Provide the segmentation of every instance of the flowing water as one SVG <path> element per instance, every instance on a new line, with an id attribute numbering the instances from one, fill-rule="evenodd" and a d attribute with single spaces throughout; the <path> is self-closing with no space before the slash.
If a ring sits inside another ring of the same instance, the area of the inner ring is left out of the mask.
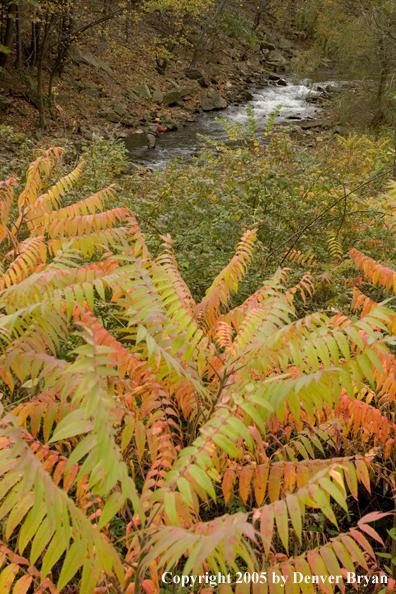
<path id="1" fill-rule="evenodd" d="M 205 142 L 199 135 L 203 135 L 215 141 L 227 142 L 228 136 L 220 122 L 216 121 L 216 117 L 225 119 L 232 124 L 238 123 L 243 124 L 247 122 L 246 107 L 253 107 L 258 129 L 257 133 L 258 139 L 263 134 L 269 116 L 279 104 L 283 106 L 276 123 L 298 124 L 298 120 L 306 120 L 320 116 L 320 107 L 306 101 L 308 96 L 318 95 L 317 84 L 307 79 L 296 84 L 289 80 L 287 86 L 268 85 L 264 87 L 251 90 L 252 100 L 242 103 L 230 105 L 226 110 L 207 113 L 199 115 L 194 123 L 189 123 L 175 131 L 163 133 L 157 141 L 157 146 L 155 150 L 148 150 L 145 134 L 133 134 L 124 140 L 131 160 L 136 163 L 156 169 L 162 169 L 171 159 L 180 158 L 187 159 L 197 153 L 199 149 Z M 333 80 L 328 80 L 319 83 L 321 88 L 339 83 Z"/>

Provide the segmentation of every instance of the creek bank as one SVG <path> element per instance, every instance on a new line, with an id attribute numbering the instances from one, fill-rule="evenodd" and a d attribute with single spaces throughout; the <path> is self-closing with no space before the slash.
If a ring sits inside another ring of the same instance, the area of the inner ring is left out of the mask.
<path id="1" fill-rule="evenodd" d="M 189 66 L 185 56 L 174 56 L 164 77 L 155 72 L 154 64 L 146 64 L 143 69 L 131 64 L 130 70 L 121 69 L 115 59 L 106 58 L 98 47 L 72 47 L 69 61 L 57 86 L 54 115 L 57 111 L 59 116 L 54 119 L 49 118 L 47 131 L 36 133 L 32 124 L 37 114 L 37 90 L 34 68 L 25 76 L 11 68 L 0 79 L 0 123 L 14 126 L 17 132 L 24 132 L 44 140 L 57 136 L 79 136 L 91 141 L 93 133 L 111 137 L 118 130 L 125 128 L 131 132 L 138 130 L 159 113 L 167 118 L 172 129 L 192 121 L 197 114 L 207 111 L 224 108 L 231 103 L 248 99 L 249 88 L 253 84 L 262 83 L 266 75 L 283 71 L 290 66 L 290 61 L 299 51 L 297 43 L 288 40 L 264 27 L 256 32 L 257 43 L 249 44 L 244 40 L 230 38 L 220 53 L 210 56 L 203 54 L 201 63 L 196 67 Z"/>
<path id="2" fill-rule="evenodd" d="M 203 113 L 215 112 L 251 101 L 253 88 L 267 86 L 286 87 L 288 83 L 286 79 L 293 59 L 301 51 L 297 41 L 291 41 L 263 27 L 257 34 L 258 43 L 252 48 L 243 43 L 235 44 L 211 61 L 207 61 L 198 67 L 191 67 L 176 58 L 165 77 L 150 72 L 145 76 L 139 76 L 140 80 L 117 71 L 116 64 L 97 57 L 94 51 L 79 49 L 73 53 L 71 64 L 66 67 L 62 83 L 69 86 L 70 102 L 67 113 L 64 108 L 57 120 L 49 120 L 49 128 L 45 131 L 38 130 L 31 125 L 35 110 L 34 103 L 26 94 L 22 87 L 13 92 L 10 86 L 0 84 L 0 122 L 14 126 L 17 132 L 22 130 L 43 148 L 52 144 L 74 146 L 79 153 L 83 143 L 90 143 L 95 135 L 105 138 L 127 138 L 133 135 L 142 136 L 153 118 L 159 117 L 170 132 L 194 124 Z M 310 129 L 301 129 L 302 136 L 310 136 Z M 30 89 L 30 97 L 34 96 L 34 89 Z"/>
<path id="3" fill-rule="evenodd" d="M 170 160 L 179 159 L 187 160 L 198 153 L 200 147 L 206 144 L 202 137 L 206 137 L 216 144 L 233 144 L 218 117 L 224 118 L 231 126 L 249 125 L 249 117 L 245 111 L 248 106 L 253 109 L 256 125 L 255 135 L 260 144 L 265 144 L 269 138 L 266 134 L 266 128 L 269 116 L 279 104 L 283 105 L 280 116 L 276 120 L 276 128 L 281 125 L 301 146 L 313 146 L 330 138 L 336 133 L 340 132 L 337 121 L 332 116 L 331 102 L 338 92 L 334 82 L 319 106 L 306 99 L 315 96 L 322 96 L 323 91 L 308 81 L 297 82 L 288 78 L 285 85 L 276 85 L 273 80 L 264 85 L 251 87 L 250 96 L 246 102 L 230 104 L 225 111 L 207 112 L 200 114 L 192 125 L 181 126 L 176 134 L 162 134 L 155 151 L 149 151 L 146 146 L 144 132 L 126 135 L 125 142 L 132 165 L 127 168 L 127 173 L 142 171 L 141 167 L 155 169 L 163 169 Z"/>

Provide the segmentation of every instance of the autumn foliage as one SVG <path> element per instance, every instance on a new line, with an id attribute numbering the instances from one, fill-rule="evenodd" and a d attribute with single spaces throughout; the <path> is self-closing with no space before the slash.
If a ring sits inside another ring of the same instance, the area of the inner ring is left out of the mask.
<path id="1" fill-rule="evenodd" d="M 371 524 L 387 515 L 371 508 L 359 518 L 351 510 L 361 501 L 370 499 L 370 489 L 379 481 L 392 480 L 396 426 L 392 410 L 395 399 L 395 358 L 392 352 L 395 311 L 356 293 L 353 305 L 362 316 L 318 312 L 297 320 L 295 300 L 308 300 L 315 286 L 309 273 L 295 286 L 288 286 L 287 270 L 280 270 L 241 305 L 232 308 L 232 298 L 248 268 L 254 248 L 255 230 L 245 232 L 229 265 L 213 281 L 202 301 L 197 304 L 178 270 L 170 237 L 164 237 L 160 257 L 152 258 L 132 212 L 126 208 L 104 209 L 113 197 L 112 187 L 69 206 L 63 204 L 64 196 L 82 172 L 83 163 L 51 187 L 47 181 L 61 150 L 46 151 L 30 167 L 24 189 L 11 179 L 0 186 L 1 294 L 0 320 L 2 404 L 0 443 L 0 517 L 2 521 L 0 592 L 53 594 L 72 590 L 84 594 L 159 592 L 164 570 L 186 574 L 272 571 L 277 575 L 346 575 L 347 571 L 381 575 L 375 552 L 383 547 L 382 535 Z M 284 587 L 272 583 L 223 585 L 220 592 L 290 594 L 333 591 L 333 585 L 301 583 Z M 393 289 L 395 274 L 355 251 L 350 254 L 367 278 Z M 313 534 L 309 527 L 319 522 L 323 530 Z M 341 579 L 339 591 L 347 591 Z"/>

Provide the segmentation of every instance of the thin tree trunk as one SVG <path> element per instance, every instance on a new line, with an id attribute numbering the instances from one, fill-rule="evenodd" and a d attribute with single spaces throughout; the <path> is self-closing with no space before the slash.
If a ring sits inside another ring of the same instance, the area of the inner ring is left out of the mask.
<path id="1" fill-rule="evenodd" d="M 49 80 L 48 91 L 49 101 L 51 113 L 52 113 L 53 101 L 53 82 L 56 75 L 61 75 L 63 69 L 71 48 L 76 39 L 87 30 L 111 19 L 115 17 L 118 12 L 119 11 L 109 14 L 83 26 L 78 29 L 73 30 L 74 20 L 71 14 L 70 17 L 70 23 L 65 36 L 60 38 L 59 45 L 58 57 L 51 71 Z"/>
<path id="2" fill-rule="evenodd" d="M 18 70 L 22 70 L 22 47 L 21 24 L 21 12 L 20 7 L 17 7 L 16 20 L 16 36 L 17 52 L 15 66 Z"/>
<path id="3" fill-rule="evenodd" d="M 12 46 L 14 37 L 15 27 L 16 4 L 13 2 L 11 2 L 8 7 L 6 27 L 3 45 L 8 49 L 5 51 L 0 53 L 0 68 L 5 68 Z"/>
<path id="4" fill-rule="evenodd" d="M 43 87 L 43 70 L 44 58 L 46 58 L 49 41 L 54 23 L 57 17 L 53 14 L 49 19 L 47 14 L 42 44 L 39 54 L 37 69 L 37 91 L 38 99 L 39 121 L 39 128 L 45 129 L 47 125 L 46 123 Z"/>
<path id="5" fill-rule="evenodd" d="M 45 115 L 45 111 L 43 93 L 43 84 L 42 80 L 43 60 L 42 56 L 39 57 L 37 68 L 37 91 L 38 99 L 39 121 L 39 127 L 43 129 L 47 127 Z"/>
<path id="6" fill-rule="evenodd" d="M 207 20 L 203 28 L 202 33 L 200 37 L 194 50 L 193 56 L 190 63 L 190 67 L 195 67 L 197 63 L 201 53 L 205 47 L 207 39 L 206 39 L 209 26 L 217 19 L 218 15 L 222 12 L 223 8 L 227 1 L 228 0 L 222 0 L 214 13 L 211 18 Z"/>
<path id="7" fill-rule="evenodd" d="M 252 30 L 255 31 L 258 27 L 260 23 L 262 15 L 265 9 L 269 4 L 269 0 L 261 0 L 260 4 L 256 13 L 255 19 L 253 25 Z"/>
<path id="8" fill-rule="evenodd" d="M 29 61 L 30 66 L 32 67 L 36 66 L 38 58 L 40 42 L 41 26 L 41 22 L 33 23 L 32 24 L 31 41 Z"/>
<path id="9" fill-rule="evenodd" d="M 380 125 L 384 123 L 385 118 L 383 102 L 389 70 L 389 64 L 386 62 L 382 62 L 378 85 L 377 89 L 376 104 L 376 110 L 374 116 L 372 120 L 372 126 L 377 134 L 380 126 Z"/>
<path id="10" fill-rule="evenodd" d="M 2 45 L 4 42 L 4 33 L 5 9 L 4 5 L 1 5 L 1 20 L 0 27 L 1 25 L 0 32 L 0 38 Z"/>
<path id="11" fill-rule="evenodd" d="M 169 62 L 169 59 L 166 58 L 156 57 L 156 68 L 157 72 L 161 75 L 165 75 Z M 176 43 L 172 43 L 168 45 L 167 50 L 169 53 L 173 53 L 174 49 L 175 49 Z"/>
<path id="12" fill-rule="evenodd" d="M 202 50 L 204 45 L 205 33 L 203 33 L 194 50 L 194 52 L 190 63 L 190 67 L 195 67 L 197 63 Z"/>
<path id="13" fill-rule="evenodd" d="M 126 14 L 125 21 L 125 40 L 127 44 L 129 41 L 129 14 Z"/>
<path id="14" fill-rule="evenodd" d="M 58 46 L 58 54 L 54 65 L 51 71 L 48 86 L 48 91 L 49 107 L 52 118 L 53 116 L 53 83 L 56 76 L 61 76 L 69 53 L 70 48 L 73 42 L 73 32 L 74 22 L 73 13 L 65 5 L 60 25 L 60 32 Z"/>

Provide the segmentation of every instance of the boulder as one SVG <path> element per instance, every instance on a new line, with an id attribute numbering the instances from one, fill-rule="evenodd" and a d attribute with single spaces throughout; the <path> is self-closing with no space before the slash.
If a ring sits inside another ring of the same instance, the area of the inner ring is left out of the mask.
<path id="1" fill-rule="evenodd" d="M 271 42 L 267 40 L 263 40 L 260 44 L 260 49 L 262 50 L 266 50 L 273 51 L 277 49 L 275 45 Z"/>
<path id="2" fill-rule="evenodd" d="M 185 68 L 181 71 L 184 75 L 187 78 L 191 80 L 199 80 L 205 78 L 204 74 L 199 69 L 190 67 L 189 68 Z"/>
<path id="3" fill-rule="evenodd" d="M 260 65 L 260 56 L 256 55 L 254 56 L 253 56 L 249 59 L 246 61 L 246 65 L 251 68 L 254 69 Z"/>
<path id="4" fill-rule="evenodd" d="M 182 99 L 182 95 L 181 94 L 180 89 L 174 89 L 164 93 L 162 103 L 167 106 L 170 106 L 175 104 Z"/>
<path id="5" fill-rule="evenodd" d="M 195 80 L 199 83 L 201 87 L 208 88 L 209 84 L 204 75 L 199 69 L 195 68 L 186 68 L 181 71 L 184 75 L 184 76 L 190 80 Z"/>
<path id="6" fill-rule="evenodd" d="M 164 94 L 162 91 L 158 90 L 154 90 L 153 94 L 151 99 L 153 103 L 161 104 L 162 103 L 164 98 Z"/>
<path id="7" fill-rule="evenodd" d="M 115 114 L 121 117 L 127 117 L 128 115 L 128 113 L 124 106 L 119 102 L 118 101 L 114 101 L 112 104 L 112 108 Z"/>
<path id="8" fill-rule="evenodd" d="M 191 107 L 186 103 L 182 101 L 176 103 L 175 106 L 179 107 L 185 111 L 189 113 L 194 113 L 194 108 Z"/>
<path id="9" fill-rule="evenodd" d="M 134 86 L 130 89 L 134 94 L 139 96 L 143 98 L 144 99 L 151 100 L 151 93 L 149 88 L 146 83 L 141 83 L 143 84 L 138 84 Z"/>
<path id="10" fill-rule="evenodd" d="M 300 125 L 302 130 L 308 130 L 314 128 L 318 128 L 327 129 L 331 128 L 333 124 L 331 120 L 325 119 L 317 119 L 319 120 L 314 120 L 303 122 Z"/>
<path id="11" fill-rule="evenodd" d="M 132 88 L 127 88 L 124 94 L 127 99 L 128 100 L 134 103 L 141 103 L 141 96 L 140 96 L 133 91 Z"/>
<path id="12" fill-rule="evenodd" d="M 227 101 L 217 90 L 213 88 L 209 88 L 201 93 L 201 106 L 204 111 L 209 111 L 217 109 L 223 109 L 227 107 Z"/>
<path id="13" fill-rule="evenodd" d="M 127 174 L 142 173 L 146 171 L 146 167 L 143 166 L 137 163 L 130 162 L 127 165 L 124 169 L 123 172 Z"/>
<path id="14" fill-rule="evenodd" d="M 286 67 L 285 65 L 282 65 L 278 63 L 266 61 L 265 64 L 266 68 L 272 70 L 273 72 L 284 71 Z"/>
<path id="15" fill-rule="evenodd" d="M 244 100 L 250 101 L 253 100 L 253 96 L 251 92 L 247 90 L 245 90 L 242 94 Z"/>
<path id="16" fill-rule="evenodd" d="M 287 64 L 287 60 L 285 57 L 281 52 L 277 50 L 273 50 L 272 52 L 271 50 L 268 56 L 268 60 L 272 63 L 283 65 Z"/>
<path id="17" fill-rule="evenodd" d="M 276 82 L 277 87 L 278 86 L 287 86 L 288 84 L 286 80 L 281 78 Z"/>
<path id="18" fill-rule="evenodd" d="M 306 98 L 306 102 L 308 103 L 319 104 L 324 102 L 324 98 L 320 96 L 309 96 Z"/>
<path id="19" fill-rule="evenodd" d="M 119 123 L 123 126 L 128 127 L 132 127 L 134 126 L 134 122 L 132 119 L 128 118 L 121 118 L 119 121 Z"/>
<path id="20" fill-rule="evenodd" d="M 109 122 L 124 125 L 122 126 L 132 127 L 134 126 L 134 122 L 131 118 L 125 117 L 120 116 L 115 113 L 107 113 L 103 115 Z"/>
<path id="21" fill-rule="evenodd" d="M 108 64 L 96 56 L 90 51 L 83 52 L 83 51 L 76 47 L 72 46 L 69 51 L 71 57 L 74 62 L 79 63 L 84 63 L 96 69 L 101 69 L 111 75 L 112 74 L 112 70 Z"/>
<path id="22" fill-rule="evenodd" d="M 286 38 L 281 36 L 279 36 L 276 41 L 277 47 L 281 50 L 285 50 L 283 51 L 289 52 L 295 48 L 294 44 Z"/>
<path id="23" fill-rule="evenodd" d="M 165 82 L 166 84 L 166 89 L 169 91 L 180 88 L 180 86 L 176 80 L 172 78 L 167 78 Z"/>
<path id="24" fill-rule="evenodd" d="M 75 80 L 76 81 L 72 81 L 72 83 L 73 87 L 77 89 L 79 92 L 84 92 L 90 96 L 102 95 L 104 94 L 103 87 L 100 85 L 94 83 L 88 82 L 79 81 Z"/>
<path id="25" fill-rule="evenodd" d="M 183 88 L 175 88 L 171 90 L 164 93 L 162 103 L 166 106 L 173 106 L 180 102 L 183 98 L 192 93 L 194 93 L 194 89 L 189 88 L 187 87 Z"/>
<path id="26" fill-rule="evenodd" d="M 178 127 L 179 127 L 177 122 L 168 116 L 166 116 L 165 118 L 164 116 L 163 122 L 168 131 L 173 131 L 178 129 Z"/>

